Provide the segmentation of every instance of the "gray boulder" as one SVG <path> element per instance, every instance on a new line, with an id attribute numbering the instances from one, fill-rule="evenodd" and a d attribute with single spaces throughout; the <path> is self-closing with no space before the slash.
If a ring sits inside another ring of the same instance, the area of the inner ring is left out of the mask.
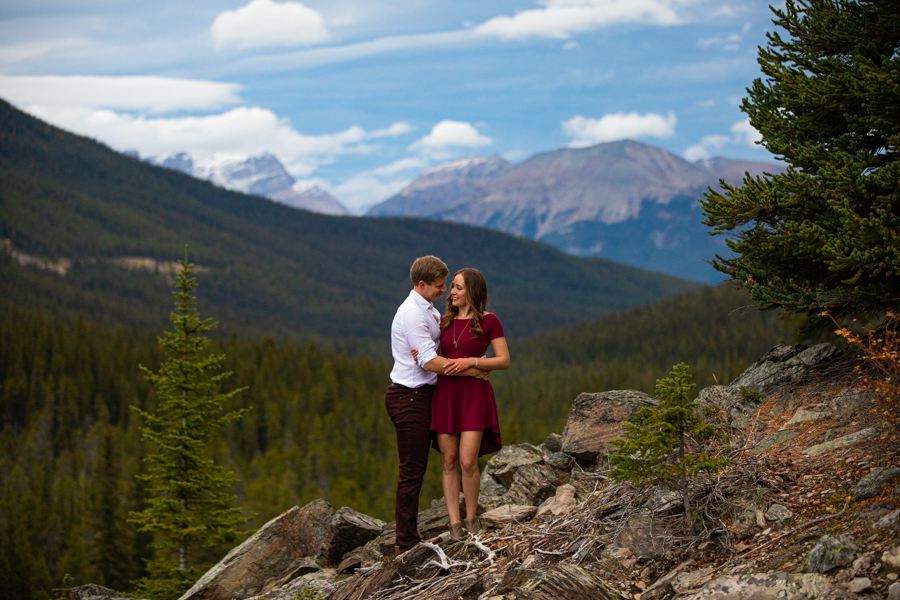
<path id="1" fill-rule="evenodd" d="M 846 448 L 857 444 L 869 438 L 874 436 L 877 432 L 875 428 L 867 428 L 849 434 L 836 439 L 824 442 L 803 450 L 803 454 L 814 457 L 837 450 Z"/>
<path id="2" fill-rule="evenodd" d="M 562 448 L 562 435 L 555 433 L 550 433 L 547 437 L 541 445 L 541 446 L 546 452 L 551 453 L 560 452 Z"/>
<path id="3" fill-rule="evenodd" d="M 537 507 L 530 505 L 505 505 L 486 512 L 481 515 L 482 520 L 486 525 L 499 528 L 514 522 L 523 522 L 528 521 L 536 515 Z"/>
<path id="4" fill-rule="evenodd" d="M 504 504 L 538 505 L 555 494 L 556 488 L 567 481 L 573 464 L 572 459 L 561 453 L 556 453 L 548 457 L 547 461 L 536 462 L 520 467 L 517 471 L 507 493 L 501 498 Z"/>
<path id="5" fill-rule="evenodd" d="M 732 388 L 738 390 L 742 387 L 749 388 L 767 394 L 775 390 L 802 383 L 810 379 L 812 370 L 818 370 L 841 354 L 838 349 L 831 344 L 823 343 L 812 347 L 779 345 L 775 347 L 746 370 L 730 384 Z"/>
<path id="6" fill-rule="evenodd" d="M 851 564 L 859 547 L 855 540 L 847 534 L 839 535 L 823 535 L 812 547 L 806 557 L 806 573 L 824 573 L 834 568 Z"/>
<path id="7" fill-rule="evenodd" d="M 735 599 L 758 600 L 842 600 L 849 599 L 848 595 L 836 587 L 825 576 L 813 574 L 770 573 L 772 574 L 748 574 L 725 576 L 713 580 L 704 585 L 698 594 L 691 596 L 691 600 L 731 600 Z"/>
<path id="8" fill-rule="evenodd" d="M 881 529 L 896 530 L 900 527 L 900 509 L 896 509 L 880 518 L 873 526 L 873 527 Z"/>
<path id="9" fill-rule="evenodd" d="M 869 474 L 862 478 L 856 485 L 853 490 L 854 496 L 857 500 L 872 498 L 878 495 L 884 486 L 892 483 L 900 477 L 900 468 L 894 468 L 876 467 L 871 470 Z"/>
<path id="10" fill-rule="evenodd" d="M 773 521 L 777 523 L 781 523 L 790 520 L 793 516 L 793 512 L 783 505 L 774 502 L 765 513 L 765 517 L 767 521 Z"/>
<path id="11" fill-rule="evenodd" d="M 556 489 L 555 494 L 552 498 L 548 498 L 538 509 L 537 516 L 549 515 L 556 516 L 567 514 L 573 510 L 577 505 L 576 494 L 576 490 L 574 486 L 566 484 L 560 486 Z"/>
<path id="12" fill-rule="evenodd" d="M 372 517 L 365 515 L 347 507 L 343 507 L 335 513 L 329 526 L 328 534 L 320 551 L 317 556 L 320 563 L 327 565 L 336 565 L 340 563 L 344 555 L 351 550 L 362 546 L 381 535 L 384 527 L 384 522 Z"/>
<path id="13" fill-rule="evenodd" d="M 135 600 L 135 599 L 115 591 L 96 584 L 88 584 L 70 589 L 70 600 Z"/>
<path id="14" fill-rule="evenodd" d="M 562 451 L 580 461 L 591 463 L 617 449 L 609 442 L 622 437 L 622 424 L 634 415 L 640 408 L 656 406 L 657 402 L 654 398 L 642 392 L 631 390 L 615 390 L 602 393 L 582 393 L 575 400 L 569 415 L 563 435 Z"/>
<path id="15" fill-rule="evenodd" d="M 337 588 L 332 579 L 334 572 L 330 569 L 326 569 L 315 573 L 299 577 L 291 581 L 280 589 L 276 593 L 267 595 L 274 600 L 296 600 L 299 598 L 308 598 L 313 599 L 324 598 Z M 264 600 L 269 600 L 268 596 L 263 596 Z"/>
<path id="16" fill-rule="evenodd" d="M 900 582 L 894 582 L 888 587 L 888 591 L 886 600 L 900 600 Z"/>
<path id="17" fill-rule="evenodd" d="M 493 479 L 497 483 L 506 488 L 510 487 L 518 470 L 524 466 L 544 461 L 544 455 L 539 449 L 530 444 L 525 443 L 515 445 L 505 446 L 493 457 L 487 462 L 482 478 L 483 489 L 485 479 Z"/>
<path id="18" fill-rule="evenodd" d="M 247 540 L 232 550 L 217 564 L 205 573 L 179 600 L 230 600 L 258 595 L 284 583 L 309 564 L 308 554 L 317 550 L 328 522 L 331 518 L 331 507 L 323 500 L 318 500 L 301 508 L 295 507 L 268 522 Z"/>

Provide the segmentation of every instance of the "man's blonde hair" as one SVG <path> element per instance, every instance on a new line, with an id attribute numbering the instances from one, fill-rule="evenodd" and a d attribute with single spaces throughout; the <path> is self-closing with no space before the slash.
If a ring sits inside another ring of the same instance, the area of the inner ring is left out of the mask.
<path id="1" fill-rule="evenodd" d="M 417 286 L 419 281 L 423 281 L 427 284 L 431 284 L 436 280 L 449 274 L 449 270 L 446 264 L 438 258 L 430 255 L 415 259 L 410 271 L 410 277 L 414 285 Z"/>

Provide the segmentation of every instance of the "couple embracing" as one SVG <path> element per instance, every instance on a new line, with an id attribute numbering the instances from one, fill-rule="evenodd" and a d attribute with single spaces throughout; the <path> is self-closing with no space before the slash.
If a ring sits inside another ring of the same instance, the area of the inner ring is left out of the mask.
<path id="1" fill-rule="evenodd" d="M 476 514 L 480 486 L 478 457 L 495 452 L 502 447 L 495 400 L 488 378 L 490 371 L 509 368 L 509 352 L 499 318 L 486 311 L 488 297 L 486 280 L 478 269 L 466 268 L 456 271 L 450 283 L 445 315 L 440 315 L 433 305 L 447 291 L 448 267 L 438 257 L 426 256 L 414 261 L 410 274 L 414 288 L 398 309 L 391 326 L 391 342 L 394 365 L 390 375 L 392 383 L 385 394 L 385 404 L 396 431 L 400 465 L 395 507 L 396 527 L 396 554 L 404 553 L 422 540 L 417 529 L 418 501 L 428 461 L 429 447 L 433 445 L 442 455 L 442 485 L 450 521 L 450 536 L 457 539 L 481 530 Z M 460 468 L 467 518 L 462 520 L 459 510 Z M 493 349 L 494 357 L 486 358 L 488 345 Z"/>

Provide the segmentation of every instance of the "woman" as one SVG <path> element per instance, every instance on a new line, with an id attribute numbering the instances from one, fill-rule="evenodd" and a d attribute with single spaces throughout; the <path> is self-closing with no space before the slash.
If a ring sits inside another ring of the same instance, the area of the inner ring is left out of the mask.
<path id="1" fill-rule="evenodd" d="M 432 403 L 431 429 L 436 432 L 438 449 L 442 455 L 442 485 L 450 521 L 451 537 L 462 538 L 466 532 L 480 533 L 480 527 L 476 514 L 480 489 L 480 474 L 478 468 L 478 457 L 495 452 L 502 447 L 495 400 L 491 384 L 485 379 L 457 375 L 472 367 L 485 371 L 508 369 L 510 363 L 509 352 L 500 320 L 486 310 L 488 299 L 487 284 L 481 272 L 473 268 L 464 268 L 454 274 L 447 301 L 447 310 L 441 322 L 442 333 L 440 347 L 442 356 L 449 359 L 444 366 L 444 375 L 440 374 Z M 461 522 L 458 501 L 460 489 L 459 467 L 462 471 L 462 485 L 466 506 L 466 519 Z M 490 344 L 495 357 L 486 358 L 485 354 Z"/>

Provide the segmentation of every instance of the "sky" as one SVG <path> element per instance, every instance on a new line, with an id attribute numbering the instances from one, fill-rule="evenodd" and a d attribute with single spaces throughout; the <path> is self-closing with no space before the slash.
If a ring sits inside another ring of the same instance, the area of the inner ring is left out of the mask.
<path id="1" fill-rule="evenodd" d="M 267 0 L 195 0 L 124 2 L 117 0 L 4 0 L 0 8 L 0 97 L 50 123 L 144 157 L 187 152 L 198 160 L 216 155 L 253 156 L 270 151 L 298 181 L 324 188 L 356 213 L 391 196 L 426 169 L 461 156 L 496 154 L 517 163 L 537 153 L 631 138 L 659 146 L 692 161 L 716 156 L 773 162 L 739 107 L 746 89 L 759 74 L 756 53 L 774 27 L 768 3 L 749 0 L 306 0 L 302 2 Z"/>

